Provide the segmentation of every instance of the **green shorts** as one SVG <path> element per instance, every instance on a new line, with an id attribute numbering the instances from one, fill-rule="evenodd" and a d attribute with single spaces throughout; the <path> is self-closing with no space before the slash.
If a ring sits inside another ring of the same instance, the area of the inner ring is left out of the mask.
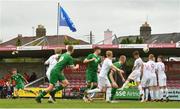
<path id="1" fill-rule="evenodd" d="M 50 76 L 50 83 L 55 86 L 57 82 L 58 81 L 62 81 L 66 79 L 63 73 L 58 70 L 54 69 L 52 69 Z"/>
<path id="2" fill-rule="evenodd" d="M 24 89 L 24 84 L 17 84 L 15 87 L 17 90 Z"/>
<path id="3" fill-rule="evenodd" d="M 93 82 L 97 83 L 98 81 L 97 72 L 92 72 L 87 70 L 86 73 L 86 82 L 90 83 Z"/>

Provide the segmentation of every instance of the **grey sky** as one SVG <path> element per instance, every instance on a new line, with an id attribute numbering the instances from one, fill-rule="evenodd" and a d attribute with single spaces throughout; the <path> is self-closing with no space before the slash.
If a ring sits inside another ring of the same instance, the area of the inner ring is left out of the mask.
<path id="1" fill-rule="evenodd" d="M 96 42 L 103 39 L 103 31 L 108 28 L 114 32 L 117 36 L 128 35 L 134 35 L 139 34 L 139 28 L 146 19 L 148 15 L 148 21 L 152 28 L 152 33 L 159 33 L 180 32 L 180 0 L 0 0 L 0 39 L 7 40 L 17 36 L 17 34 L 23 34 L 23 36 L 27 36 L 32 35 L 32 26 L 36 27 L 39 24 L 43 24 L 47 29 L 47 34 L 52 35 L 56 34 L 57 7 L 57 2 L 59 1 L 63 7 L 67 12 L 71 18 L 77 28 L 77 32 L 73 33 L 66 27 L 60 27 L 59 34 L 66 34 L 79 39 L 87 40 L 87 36 L 83 36 L 88 34 L 91 29 L 96 38 Z"/>

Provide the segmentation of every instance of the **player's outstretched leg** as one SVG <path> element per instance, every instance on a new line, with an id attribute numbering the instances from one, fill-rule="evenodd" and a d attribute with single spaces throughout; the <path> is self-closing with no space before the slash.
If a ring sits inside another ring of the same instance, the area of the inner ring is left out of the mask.
<path id="1" fill-rule="evenodd" d="M 56 86 L 55 89 L 50 91 L 50 94 L 52 98 L 51 100 L 50 98 L 48 102 L 51 103 L 55 103 L 56 102 L 55 97 L 56 92 L 57 92 L 64 89 L 65 87 L 69 85 L 69 83 L 67 79 L 63 79 L 65 80 L 62 80 L 62 84 L 60 86 Z"/>
<path id="2" fill-rule="evenodd" d="M 37 99 L 35 99 L 37 103 L 41 103 L 41 99 L 49 92 L 53 90 L 54 86 L 53 84 L 50 84 L 48 88 L 45 90 L 39 93 L 39 95 L 35 98 Z"/>
<path id="3" fill-rule="evenodd" d="M 116 93 L 117 88 L 112 88 L 111 93 L 111 99 L 112 101 Z"/>
<path id="4" fill-rule="evenodd" d="M 83 100 L 86 102 L 88 102 L 88 96 L 86 95 L 88 95 L 87 92 L 87 91 L 91 89 L 91 82 L 89 82 L 88 81 L 87 86 L 84 92 Z"/>
<path id="5" fill-rule="evenodd" d="M 48 93 L 45 89 L 44 91 L 40 92 L 38 96 L 37 96 L 35 100 L 36 100 L 37 103 L 41 103 L 41 99 Z"/>
<path id="6" fill-rule="evenodd" d="M 25 91 L 33 94 L 35 95 L 37 94 L 33 91 L 25 88 L 26 89 L 22 89 Z"/>
<path id="7" fill-rule="evenodd" d="M 53 90 L 49 93 L 51 96 L 51 98 L 47 101 L 50 103 L 55 103 L 56 101 L 55 96 L 56 92 L 60 91 L 60 90 L 64 89 L 64 86 L 60 85 L 61 86 L 56 86 L 54 90 Z"/>
<path id="8" fill-rule="evenodd" d="M 127 79 L 124 84 L 123 84 L 121 88 L 122 90 L 128 85 L 129 81 L 129 79 Z"/>

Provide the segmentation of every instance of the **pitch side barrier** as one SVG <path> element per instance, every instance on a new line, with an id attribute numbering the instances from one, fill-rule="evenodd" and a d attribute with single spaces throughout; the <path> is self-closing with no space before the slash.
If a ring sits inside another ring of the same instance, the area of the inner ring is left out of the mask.
<path id="1" fill-rule="evenodd" d="M 134 49 L 139 49 L 147 47 L 152 48 L 180 48 L 180 44 L 178 43 L 165 43 L 161 44 L 121 44 L 117 45 L 107 44 L 102 44 L 86 45 L 73 45 L 75 49 L 92 49 L 97 46 L 103 49 L 127 49 L 125 48 Z M 0 51 L 13 51 L 17 50 L 21 51 L 22 49 L 22 51 L 31 50 L 51 50 L 57 48 L 66 49 L 67 46 L 63 45 L 54 45 L 52 46 L 17 46 L 19 47 L 13 46 L 0 46 Z"/>

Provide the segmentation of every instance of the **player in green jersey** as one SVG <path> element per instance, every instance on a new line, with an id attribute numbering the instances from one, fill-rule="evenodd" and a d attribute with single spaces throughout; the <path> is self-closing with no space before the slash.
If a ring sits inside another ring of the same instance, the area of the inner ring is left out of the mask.
<path id="1" fill-rule="evenodd" d="M 112 100 L 116 92 L 117 88 L 119 88 L 119 87 L 114 77 L 115 75 L 115 73 L 118 73 L 120 76 L 123 82 L 125 82 L 125 79 L 123 75 L 121 74 L 123 73 L 116 72 L 114 70 L 111 70 L 109 73 L 109 79 L 111 83 L 112 88 L 111 93 L 111 100 Z M 122 70 L 123 63 L 124 65 L 126 61 L 126 56 L 122 55 L 121 55 L 118 62 L 113 63 L 114 65 L 115 66 L 120 69 Z"/>
<path id="2" fill-rule="evenodd" d="M 95 47 L 94 49 L 94 53 L 89 54 L 86 59 L 82 62 L 86 64 L 87 64 L 86 75 L 86 79 L 87 85 L 86 90 L 91 89 L 93 89 L 97 87 L 97 83 L 98 79 L 97 74 L 98 70 L 98 66 L 101 62 L 101 57 L 98 55 L 101 53 L 101 49 L 99 47 Z M 86 97 L 84 97 L 83 98 L 86 102 Z M 93 93 L 92 96 L 94 95 Z"/>
<path id="3" fill-rule="evenodd" d="M 87 89 L 92 89 L 97 87 L 97 81 L 98 77 L 97 79 L 98 65 L 101 63 L 101 59 L 99 55 L 101 53 L 101 49 L 99 47 L 95 47 L 94 49 L 94 53 L 88 55 L 87 57 L 83 62 L 83 63 L 87 63 L 86 75 Z"/>
<path id="4" fill-rule="evenodd" d="M 76 65 L 76 67 L 73 63 L 73 59 L 71 55 L 74 51 L 73 46 L 68 46 L 67 48 L 67 52 L 61 55 L 61 56 L 58 62 L 53 68 L 51 71 L 50 78 L 50 83 L 48 87 L 49 88 L 47 88 L 43 91 L 39 93 L 39 94 L 36 98 L 37 103 L 41 103 L 41 99 L 48 93 L 50 93 L 51 96 L 54 97 L 55 93 L 60 90 L 64 89 L 65 87 L 69 85 L 69 84 L 68 80 L 67 80 L 62 72 L 62 71 L 66 66 L 70 66 L 71 68 L 75 70 L 79 68 L 79 64 Z M 55 87 L 55 85 L 57 82 L 58 81 L 62 81 L 62 84 L 59 86 Z"/>
<path id="5" fill-rule="evenodd" d="M 14 89 L 14 93 L 15 93 L 18 98 L 19 96 L 18 92 L 20 89 L 31 93 L 32 93 L 36 95 L 33 91 L 30 90 L 25 88 L 25 82 L 27 85 L 28 82 L 21 74 L 17 73 L 17 69 L 16 68 L 12 68 L 12 72 L 11 70 L 12 74 L 10 81 L 10 85 L 11 84 L 13 80 L 14 80 L 16 84 Z"/>

